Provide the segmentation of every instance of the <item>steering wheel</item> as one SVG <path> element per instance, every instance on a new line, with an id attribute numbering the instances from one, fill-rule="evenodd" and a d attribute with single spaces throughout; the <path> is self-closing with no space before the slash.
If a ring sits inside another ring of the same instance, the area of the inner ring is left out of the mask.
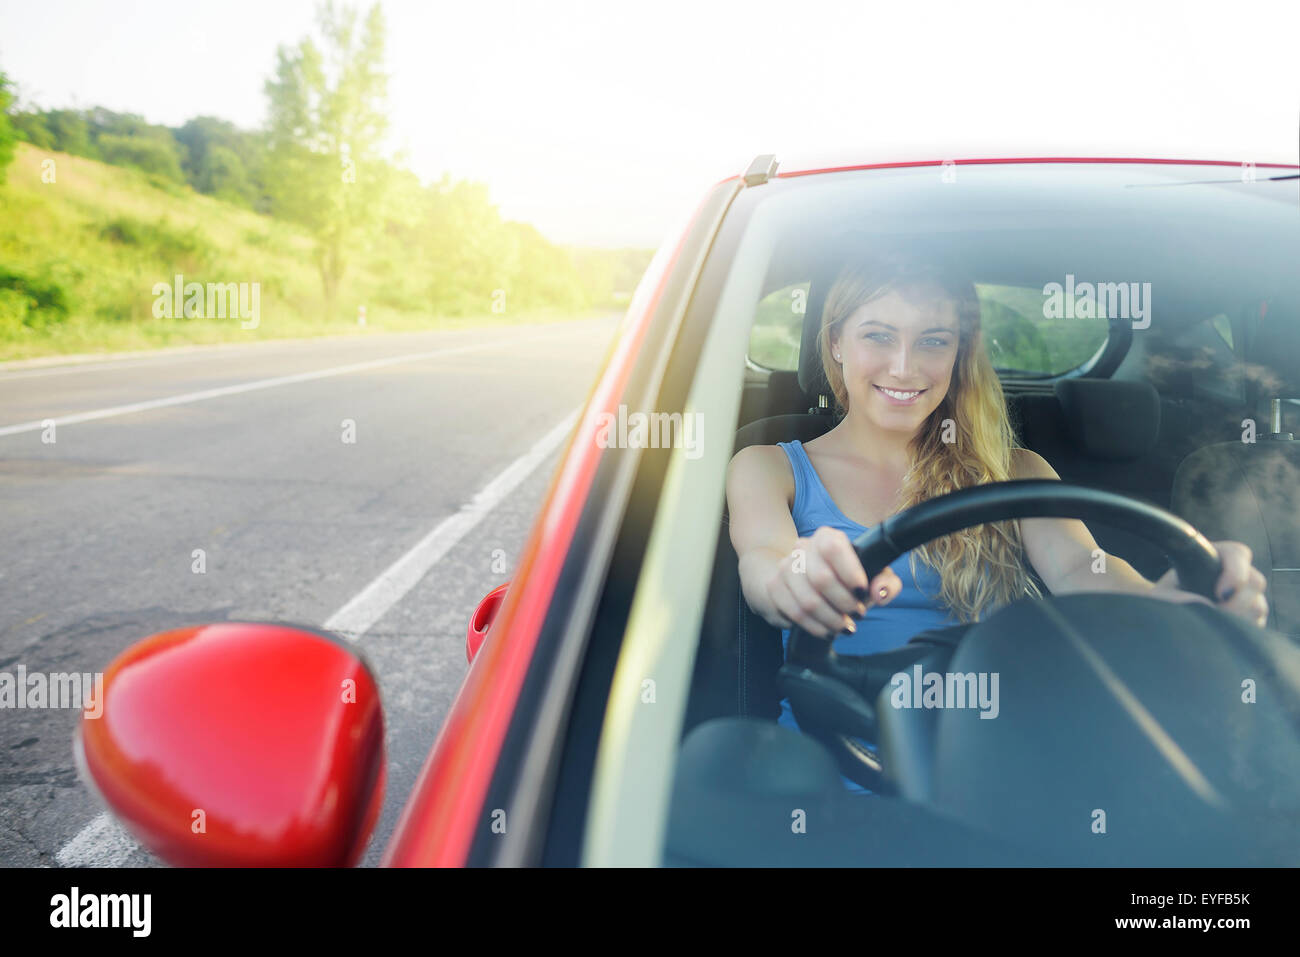
<path id="1" fill-rule="evenodd" d="M 930 499 L 890 518 L 859 536 L 853 546 L 870 580 L 905 553 L 932 540 L 972 526 L 1011 519 L 1042 517 L 1079 519 L 1123 527 L 1162 550 L 1176 569 L 1180 588 L 1215 601 L 1214 587 L 1223 569 L 1215 547 L 1189 523 L 1163 509 L 1111 492 L 1052 480 L 1032 479 L 983 484 Z M 848 775 L 870 789 L 881 787 L 880 764 L 852 738 L 873 739 L 877 729 L 875 710 L 864 689 L 880 681 L 882 655 L 839 655 L 833 649 L 833 638 L 815 637 L 796 625 L 790 631 L 786 661 L 778 675 L 778 687 L 790 703 L 800 728 L 829 746 Z"/>

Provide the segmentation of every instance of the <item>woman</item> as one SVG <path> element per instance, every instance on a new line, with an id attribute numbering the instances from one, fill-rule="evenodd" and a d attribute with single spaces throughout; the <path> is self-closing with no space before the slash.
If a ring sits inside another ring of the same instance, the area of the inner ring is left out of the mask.
<path id="1" fill-rule="evenodd" d="M 869 581 L 850 543 L 865 529 L 917 503 L 962 487 L 1014 479 L 1060 479 L 1051 466 L 1035 452 L 1016 447 L 1000 383 L 983 346 L 975 288 L 931 267 L 912 267 L 900 260 L 880 260 L 846 268 L 826 297 L 819 340 L 823 369 L 844 417 L 833 429 L 811 442 L 747 447 L 732 459 L 727 484 L 731 539 L 738 555 L 742 591 L 752 610 L 787 634 L 792 622 L 819 638 L 850 632 L 835 640 L 836 651 L 860 654 L 896 649 L 923 630 L 981 620 L 996 608 L 1024 596 L 1041 594 L 1023 559 L 1055 595 L 1087 591 L 1123 591 L 1178 602 L 1207 600 L 1179 589 L 1173 569 L 1154 584 L 1116 555 L 1096 562 L 1098 546 L 1082 521 L 1044 518 L 1009 521 L 966 529 L 913 550 Z M 1262 626 L 1268 614 L 1264 576 L 1251 566 L 1250 548 L 1239 542 L 1215 542 L 1224 566 L 1215 590 L 1223 608 Z M 786 701 L 780 722 L 796 728 Z M 849 614 L 865 615 L 874 609 L 857 630 Z"/>

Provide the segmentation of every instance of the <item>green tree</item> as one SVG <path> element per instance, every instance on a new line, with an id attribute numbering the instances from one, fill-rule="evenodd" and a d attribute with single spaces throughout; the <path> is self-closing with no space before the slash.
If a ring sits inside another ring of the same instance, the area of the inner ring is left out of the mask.
<path id="1" fill-rule="evenodd" d="M 385 103 L 388 76 L 383 71 L 385 27 L 381 6 L 373 4 L 360 27 L 357 9 L 327 2 L 317 10 L 321 45 L 309 35 L 295 47 L 279 47 L 274 76 L 264 84 L 269 106 L 266 184 L 274 214 L 303 225 L 316 237 L 318 266 L 329 315 L 333 315 L 350 250 L 367 243 L 382 221 L 383 197 L 392 172 L 379 151 L 387 126 Z"/>
<path id="2" fill-rule="evenodd" d="M 200 191 L 214 196 L 225 201 L 247 206 L 252 206 L 253 190 L 242 161 L 234 151 L 222 145 L 213 145 L 207 152 L 199 169 L 196 184 Z"/>
<path id="3" fill-rule="evenodd" d="M 99 155 L 90 138 L 90 129 L 84 116 L 80 112 L 71 110 L 52 110 L 44 113 L 45 124 L 53 139 L 54 148 L 59 151 L 98 160 Z"/>
<path id="4" fill-rule="evenodd" d="M 490 308 L 495 290 L 504 289 L 510 303 L 514 302 L 510 283 L 516 269 L 518 251 L 515 238 L 504 230 L 496 208 L 491 202 L 486 184 L 470 181 L 452 182 L 445 173 L 441 181 L 429 190 L 421 236 L 421 248 L 430 266 L 430 301 L 436 308 L 454 314 L 483 312 Z"/>
<path id="5" fill-rule="evenodd" d="M 984 334 L 992 352 L 992 358 L 996 367 L 1031 371 L 1053 371 L 1046 342 L 1040 329 L 1023 315 L 998 302 L 984 303 L 982 320 L 985 330 Z"/>
<path id="6" fill-rule="evenodd" d="M 10 121 L 9 110 L 13 102 L 13 98 L 8 80 L 4 73 L 0 71 L 0 186 L 4 183 L 6 175 L 6 168 L 13 160 L 17 135 Z"/>
<path id="7" fill-rule="evenodd" d="M 14 114 L 11 121 L 19 139 L 23 140 L 41 149 L 52 150 L 56 149 L 56 141 L 54 136 L 47 125 L 44 113 L 27 111 Z"/>
<path id="8" fill-rule="evenodd" d="M 174 147 L 158 139 L 139 136 L 127 136 L 105 133 L 98 136 L 97 147 L 105 163 L 138 169 L 146 173 L 178 183 L 185 183 L 185 177 Z"/>
<path id="9" fill-rule="evenodd" d="M 262 134 L 241 130 L 228 121 L 208 116 L 200 116 L 189 120 L 182 126 L 171 132 L 186 152 L 185 173 L 188 181 L 197 191 L 263 212 L 269 211 L 263 195 L 261 173 L 265 149 Z"/>
<path id="10" fill-rule="evenodd" d="M 588 303 L 572 258 L 567 251 L 551 244 L 532 225 L 516 222 L 509 222 L 503 225 L 516 239 L 518 252 L 517 267 L 513 282 L 516 300 L 525 307 L 550 305 L 568 308 L 581 308 Z"/>

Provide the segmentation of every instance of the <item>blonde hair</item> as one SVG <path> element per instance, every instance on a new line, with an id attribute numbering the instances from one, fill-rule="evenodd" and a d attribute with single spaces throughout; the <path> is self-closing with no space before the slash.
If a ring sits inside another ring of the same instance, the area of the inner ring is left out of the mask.
<path id="1" fill-rule="evenodd" d="M 1010 479 L 1011 449 L 1019 447 L 1010 424 L 1001 384 L 983 345 L 978 300 L 973 283 L 934 265 L 919 265 L 894 256 L 852 264 L 839 273 L 828 294 L 822 314 L 819 342 L 823 370 L 839 409 L 847 413 L 849 397 L 839 364 L 830 360 L 832 334 L 861 307 L 893 290 L 913 298 L 949 299 L 958 315 L 958 350 L 947 394 L 910 441 L 911 462 L 900 489 L 899 511 L 957 489 Z M 1042 596 L 1023 562 L 1023 543 L 1018 523 L 1012 520 L 967 528 L 918 547 L 910 554 L 913 576 L 918 558 L 937 571 L 943 584 L 939 597 L 961 622 L 978 621 L 985 612 L 1025 596 Z M 944 420 L 952 420 L 956 440 L 943 442 Z"/>

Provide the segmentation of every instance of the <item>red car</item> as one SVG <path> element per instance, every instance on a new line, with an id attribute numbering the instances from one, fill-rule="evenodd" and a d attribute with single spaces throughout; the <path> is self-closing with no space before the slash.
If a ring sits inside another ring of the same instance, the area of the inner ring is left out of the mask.
<path id="1" fill-rule="evenodd" d="M 470 618 L 470 668 L 386 850 L 388 866 L 751 864 L 1296 864 L 1300 839 L 1300 451 L 1286 427 L 1300 403 L 1300 171 L 1295 166 L 1153 159 L 979 158 L 789 169 L 768 155 L 710 189 L 677 240 L 661 249 L 638 288 L 613 349 L 563 455 L 512 582 L 490 594 Z M 1086 519 L 1100 544 L 1153 580 L 1172 564 L 1187 589 L 1206 591 L 1219 568 L 1211 540 L 1245 541 L 1269 583 L 1268 627 L 1255 627 L 1214 607 L 1103 593 L 1013 602 L 953 641 L 926 647 L 925 668 L 1001 675 L 998 721 L 966 711 L 888 708 L 888 671 L 806 642 L 785 662 L 779 633 L 741 598 L 723 491 L 732 454 L 749 445 L 818 437 L 836 423 L 817 351 L 818 322 L 831 278 L 857 254 L 899 246 L 960 262 L 977 286 L 987 342 L 1021 443 L 1051 463 L 1063 482 L 994 482 L 900 512 L 854 543 L 869 573 L 916 545 L 976 523 L 1035 515 Z M 384 781 L 383 719 L 377 685 L 354 647 L 323 633 L 284 625 L 223 623 L 154 636 L 129 649 L 107 669 L 103 719 L 83 722 L 78 747 L 83 775 L 148 848 L 175 864 L 355 864 L 374 827 Z M 1089 289 L 1127 285 L 1146 302 L 1075 310 Z M 776 724 L 780 697 L 791 697 L 806 734 Z M 870 729 L 880 753 L 854 753 L 853 737 Z M 873 795 L 849 794 L 841 777 L 870 782 Z"/>

